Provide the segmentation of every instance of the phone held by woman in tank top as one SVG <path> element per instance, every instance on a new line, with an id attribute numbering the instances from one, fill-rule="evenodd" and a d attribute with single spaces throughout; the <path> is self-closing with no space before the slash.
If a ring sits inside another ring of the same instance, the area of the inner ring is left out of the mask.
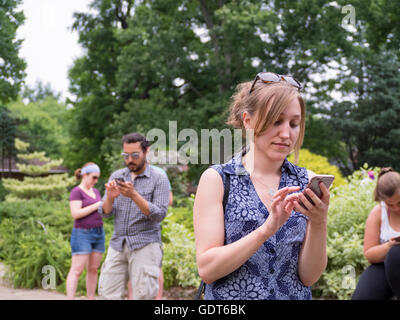
<path id="1" fill-rule="evenodd" d="M 397 241 L 395 242 L 400 242 L 400 236 L 398 237 L 393 238 L 393 240 Z"/>
<path id="2" fill-rule="evenodd" d="M 307 190 L 307 188 L 311 189 L 320 199 L 322 196 L 322 192 L 320 188 L 320 184 L 321 182 L 325 184 L 325 185 L 329 190 L 329 188 L 333 182 L 335 177 L 332 175 L 323 175 L 319 174 L 321 175 L 316 175 L 312 177 L 306 188 Z M 303 192 L 304 196 L 314 205 L 314 203 L 311 199 L 306 192 Z M 301 201 L 299 201 L 299 203 L 303 208 L 307 209 Z"/>

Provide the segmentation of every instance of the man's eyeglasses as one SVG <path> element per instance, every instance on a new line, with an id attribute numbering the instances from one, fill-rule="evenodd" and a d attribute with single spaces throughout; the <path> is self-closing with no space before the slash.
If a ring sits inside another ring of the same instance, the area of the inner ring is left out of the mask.
<path id="1" fill-rule="evenodd" d="M 296 88 L 297 88 L 299 92 L 303 87 L 301 83 L 297 80 L 291 76 L 285 75 L 281 75 L 271 72 L 261 72 L 257 74 L 249 92 L 249 94 L 251 94 L 257 81 L 260 80 L 266 84 L 271 83 L 277 83 L 281 81 L 285 81 L 287 82 Z"/>
<path id="2" fill-rule="evenodd" d="M 121 152 L 121 156 L 126 160 L 130 159 L 129 158 L 129 156 L 133 159 L 139 159 L 140 155 L 140 152 L 127 153 L 123 152 L 122 154 Z"/>

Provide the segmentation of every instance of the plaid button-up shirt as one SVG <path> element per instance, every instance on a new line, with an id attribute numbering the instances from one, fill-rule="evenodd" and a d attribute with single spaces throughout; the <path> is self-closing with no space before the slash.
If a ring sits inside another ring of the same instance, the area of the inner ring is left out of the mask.
<path id="1" fill-rule="evenodd" d="M 169 197 L 169 182 L 167 176 L 153 168 L 147 163 L 144 172 L 132 180 L 130 170 L 126 168 L 115 171 L 109 178 L 109 182 L 117 178 L 124 178 L 124 180 L 132 182 L 136 190 L 148 203 L 150 212 L 149 216 L 144 215 L 135 202 L 131 199 L 121 195 L 114 200 L 112 212 L 108 214 L 103 213 L 102 203 L 98 210 L 102 217 L 109 217 L 114 216 L 114 231 L 109 245 L 115 250 L 122 252 L 125 239 L 130 250 L 139 249 L 151 243 L 157 242 L 161 243 L 161 230 L 160 223 L 166 215 L 168 207 Z M 107 193 L 105 193 L 102 202 L 106 199 Z"/>

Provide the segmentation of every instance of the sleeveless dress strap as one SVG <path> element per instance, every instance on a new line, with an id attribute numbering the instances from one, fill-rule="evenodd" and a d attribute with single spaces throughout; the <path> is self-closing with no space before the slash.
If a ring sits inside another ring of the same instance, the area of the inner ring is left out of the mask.
<path id="1" fill-rule="evenodd" d="M 217 165 L 209 166 L 212 168 L 216 170 L 220 175 L 222 179 L 224 188 L 223 205 L 224 215 L 229 195 L 230 187 L 230 179 L 229 175 L 226 174 L 223 169 L 224 169 L 224 165 L 218 164 Z"/>

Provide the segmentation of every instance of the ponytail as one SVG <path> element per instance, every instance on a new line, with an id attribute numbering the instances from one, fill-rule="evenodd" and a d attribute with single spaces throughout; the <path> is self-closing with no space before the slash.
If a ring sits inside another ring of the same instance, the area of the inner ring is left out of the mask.
<path id="1" fill-rule="evenodd" d="M 400 174 L 392 169 L 391 167 L 382 168 L 378 175 L 378 180 L 374 192 L 374 201 L 383 201 L 388 198 L 392 197 L 396 192 L 400 192 Z"/>
<path id="2" fill-rule="evenodd" d="M 82 175 L 81 172 L 82 168 L 79 168 L 75 170 L 74 175 L 77 180 L 81 180 L 82 179 Z"/>

